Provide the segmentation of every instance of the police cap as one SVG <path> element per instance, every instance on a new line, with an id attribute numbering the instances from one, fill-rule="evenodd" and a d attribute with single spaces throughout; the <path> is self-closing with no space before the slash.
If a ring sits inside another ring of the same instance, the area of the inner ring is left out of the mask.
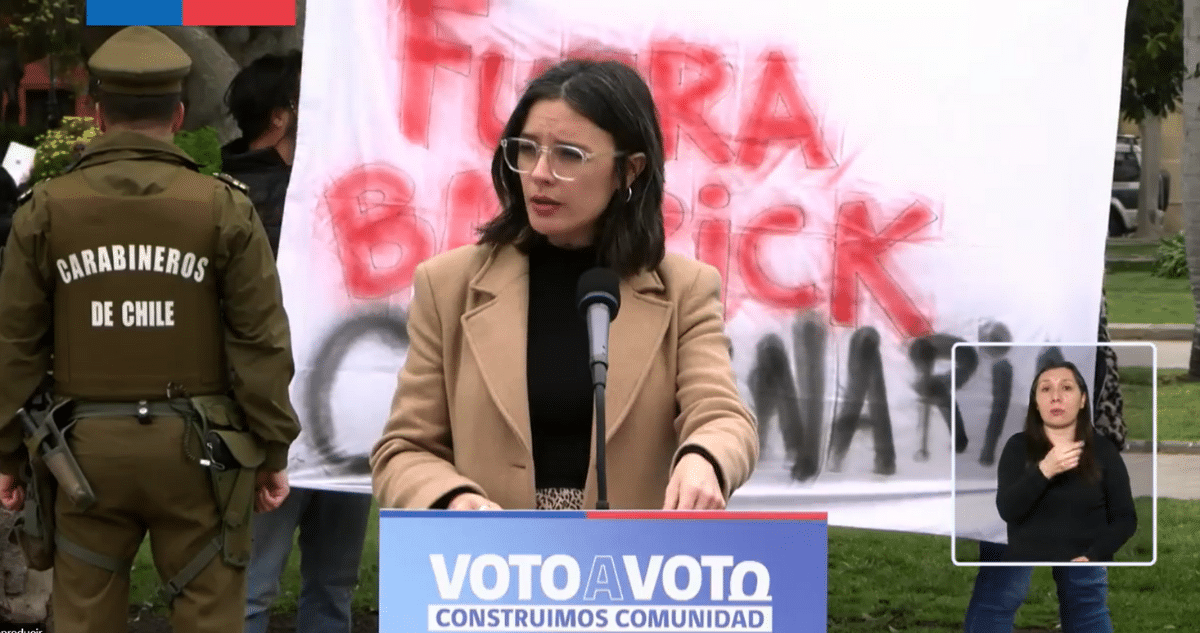
<path id="1" fill-rule="evenodd" d="M 91 70 L 99 80 L 101 89 L 111 93 L 149 95 L 177 93 L 182 91 L 182 80 L 190 72 L 192 61 L 187 53 L 159 30 L 146 26 L 130 26 L 114 34 L 97 49 L 88 62 Z"/>

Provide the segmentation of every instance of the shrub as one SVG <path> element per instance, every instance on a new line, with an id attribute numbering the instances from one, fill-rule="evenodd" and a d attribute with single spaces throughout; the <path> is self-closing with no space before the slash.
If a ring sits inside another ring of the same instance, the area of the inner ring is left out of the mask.
<path id="1" fill-rule="evenodd" d="M 99 134 L 99 130 L 90 118 L 82 117 L 64 117 L 58 128 L 48 130 L 38 137 L 30 180 L 33 183 L 59 175 L 78 158 L 89 142 Z"/>
<path id="2" fill-rule="evenodd" d="M 205 126 L 196 130 L 179 132 L 174 139 L 175 144 L 182 149 L 200 165 L 200 171 L 211 176 L 221 170 L 221 145 L 215 129 L 209 126 Z"/>
<path id="3" fill-rule="evenodd" d="M 1159 277 L 1172 278 L 1179 278 L 1188 276 L 1188 269 L 1183 231 L 1161 240 L 1154 260 L 1152 274 Z"/>
<path id="4" fill-rule="evenodd" d="M 61 175 L 67 167 L 77 160 L 86 147 L 100 133 L 92 118 L 80 117 L 64 117 L 60 126 L 37 137 L 35 158 L 30 179 L 34 182 Z M 199 164 L 201 172 L 210 175 L 219 171 L 221 167 L 220 143 L 215 129 L 207 126 L 193 131 L 182 131 L 174 136 L 174 143 Z"/>

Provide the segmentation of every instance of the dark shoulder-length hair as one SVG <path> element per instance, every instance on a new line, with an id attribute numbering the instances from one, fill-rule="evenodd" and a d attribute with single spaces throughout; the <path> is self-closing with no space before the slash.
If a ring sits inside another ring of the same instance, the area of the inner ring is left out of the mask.
<path id="1" fill-rule="evenodd" d="M 1065 368 L 1070 370 L 1083 396 L 1084 405 L 1077 415 L 1075 429 L 1075 439 L 1084 441 L 1077 469 L 1088 481 L 1098 481 L 1100 474 L 1095 457 L 1095 438 L 1089 392 L 1080 372 L 1074 363 L 1060 359 L 1049 359 L 1040 365 L 1039 370 L 1030 387 L 1029 401 L 1024 430 L 1027 446 L 1027 459 L 1032 465 L 1040 462 L 1052 447 L 1045 431 L 1043 420 L 1037 406 L 1036 396 L 1040 378 L 1049 370 Z"/>
<path id="2" fill-rule="evenodd" d="M 520 136 L 531 108 L 540 101 L 561 99 L 574 110 L 611 135 L 620 154 L 614 160 L 614 172 L 622 186 L 617 189 L 597 221 L 595 236 L 598 263 L 611 267 L 624 277 L 657 267 L 665 255 L 665 236 L 662 212 L 664 189 L 664 155 L 662 130 L 649 87 L 635 70 L 620 62 L 572 59 L 553 66 L 531 82 L 518 102 L 503 131 L 502 138 Z M 505 165 L 501 148 L 496 147 L 491 166 L 493 185 L 501 206 L 499 215 L 480 229 L 480 244 L 513 245 L 524 252 L 545 238 L 532 230 L 525 205 L 519 175 Z M 644 153 L 645 165 L 627 191 L 624 186 L 626 166 L 630 155 Z"/>

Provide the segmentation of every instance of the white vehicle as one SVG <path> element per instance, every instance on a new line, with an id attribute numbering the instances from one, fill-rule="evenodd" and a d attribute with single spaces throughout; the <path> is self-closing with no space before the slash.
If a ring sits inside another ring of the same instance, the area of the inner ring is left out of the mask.
<path id="1" fill-rule="evenodd" d="M 1138 198 L 1140 187 L 1142 156 L 1138 137 L 1130 135 L 1118 135 L 1115 149 L 1112 191 L 1108 224 L 1108 233 L 1110 237 L 1124 235 L 1136 229 L 1138 220 Z M 1157 207 L 1153 213 L 1153 222 L 1160 224 L 1169 201 L 1169 173 L 1162 171 L 1159 177 L 1159 194 Z"/>

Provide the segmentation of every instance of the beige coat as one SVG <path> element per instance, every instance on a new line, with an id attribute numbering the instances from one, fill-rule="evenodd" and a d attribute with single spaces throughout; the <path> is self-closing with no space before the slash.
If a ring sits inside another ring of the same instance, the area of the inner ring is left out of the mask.
<path id="1" fill-rule="evenodd" d="M 414 296 L 408 322 L 410 346 L 385 430 L 371 457 L 374 491 L 381 507 L 427 508 L 452 489 L 467 486 L 510 510 L 536 507 L 526 374 L 526 343 L 528 300 L 528 258 L 513 247 L 467 246 L 436 256 L 418 266 L 414 276 Z M 613 509 L 661 509 L 669 476 L 682 446 L 701 446 L 719 462 L 726 498 L 750 476 L 759 455 L 756 422 L 740 398 L 735 384 L 719 298 L 720 280 L 716 268 L 670 253 L 658 268 L 621 281 L 621 306 L 610 332 L 606 441 L 609 502 Z M 596 507 L 595 468 L 591 468 L 585 489 L 585 508 Z"/>

